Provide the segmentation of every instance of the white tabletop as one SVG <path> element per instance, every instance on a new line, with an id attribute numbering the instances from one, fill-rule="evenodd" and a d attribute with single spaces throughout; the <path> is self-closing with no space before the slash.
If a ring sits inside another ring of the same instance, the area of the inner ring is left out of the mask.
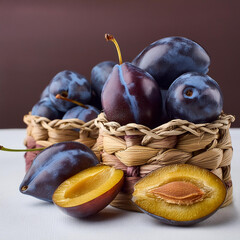
<path id="1" fill-rule="evenodd" d="M 186 240 L 191 239 L 198 240 L 206 240 L 210 239 L 219 240 L 233 240 L 240 239 L 240 140 L 240 129 L 231 129 L 231 133 L 234 151 L 231 174 L 232 175 L 234 195 L 234 202 L 229 206 L 219 210 L 213 216 L 198 224 L 190 227 L 182 227 L 170 226 L 162 224 L 145 214 L 125 211 L 114 208 L 109 206 L 96 215 L 87 219 L 76 219 L 66 215 L 58 210 L 55 206 L 32 197 L 21 194 L 18 189 L 25 173 L 25 166 L 23 153 L 0 152 L 0 240 L 17 240 L 15 239 L 32 240 L 92 240 L 124 239 L 139 240 L 143 239 L 176 240 Z M 23 129 L 6 129 L 0 131 L 0 145 L 13 148 L 23 148 L 23 140 L 27 131 Z"/>

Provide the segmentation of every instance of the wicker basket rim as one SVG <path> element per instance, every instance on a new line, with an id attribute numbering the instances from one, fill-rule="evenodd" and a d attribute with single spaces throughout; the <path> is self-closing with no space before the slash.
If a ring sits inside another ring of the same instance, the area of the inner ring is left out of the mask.
<path id="1" fill-rule="evenodd" d="M 197 124 L 187 121 L 188 120 L 176 119 L 172 120 L 153 129 L 151 129 L 143 125 L 132 123 L 127 124 L 123 126 L 116 122 L 109 122 L 106 117 L 105 113 L 100 113 L 95 120 L 95 125 L 104 132 L 110 135 L 120 136 L 131 135 L 147 135 L 153 138 L 159 139 L 159 137 L 163 137 L 174 136 L 183 134 L 187 132 L 196 136 L 200 136 L 206 133 L 215 135 L 220 129 L 225 130 L 230 128 L 231 123 L 235 121 L 235 117 L 233 115 L 229 115 L 222 113 L 217 120 L 210 123 L 205 123 Z"/>
<path id="2" fill-rule="evenodd" d="M 90 121 L 86 122 L 76 118 L 70 119 L 57 119 L 51 120 L 45 117 L 44 117 L 32 115 L 30 111 L 29 114 L 24 115 L 23 120 L 26 125 L 38 125 L 45 129 L 49 129 L 47 130 L 54 129 L 69 129 L 78 128 L 83 129 L 87 131 L 91 131 L 96 129 L 97 128 L 94 122 L 96 120 L 94 119 Z"/>

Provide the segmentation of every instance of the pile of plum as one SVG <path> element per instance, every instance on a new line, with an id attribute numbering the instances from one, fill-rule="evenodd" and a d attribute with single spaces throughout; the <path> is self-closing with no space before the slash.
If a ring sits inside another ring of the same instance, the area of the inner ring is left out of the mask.
<path id="1" fill-rule="evenodd" d="M 182 37 L 169 37 L 161 39 L 147 46 L 131 63 L 127 62 L 123 63 L 119 46 L 115 39 L 112 35 L 106 34 L 106 39 L 114 42 L 118 52 L 119 64 L 111 61 L 105 61 L 94 66 L 91 72 L 91 83 L 82 75 L 72 71 L 62 71 L 56 75 L 42 93 L 40 101 L 32 108 L 32 115 L 42 116 L 52 119 L 61 119 L 78 118 L 86 122 L 96 118 L 102 109 L 109 121 L 115 121 L 123 125 L 130 123 L 135 123 L 144 125 L 150 128 L 154 128 L 173 119 L 184 119 L 194 123 L 204 123 L 216 120 L 222 111 L 223 105 L 223 99 L 219 84 L 207 75 L 210 59 L 207 53 L 200 45 L 193 41 Z"/>
<path id="2" fill-rule="evenodd" d="M 51 120 L 58 119 L 65 119 L 78 118 L 85 122 L 87 122 L 97 117 L 100 112 L 96 107 L 92 105 L 88 105 L 96 99 L 96 97 L 92 91 L 90 84 L 86 78 L 82 75 L 72 71 L 65 70 L 59 73 L 51 80 L 49 84 L 44 90 L 41 95 L 40 101 L 33 106 L 31 113 L 33 115 L 45 117 Z"/>
<path id="3" fill-rule="evenodd" d="M 194 123 L 202 123 L 214 121 L 221 114 L 223 105 L 222 93 L 218 84 L 207 75 L 210 59 L 205 50 L 195 42 L 182 37 L 170 37 L 159 40 L 146 47 L 131 63 L 127 62 L 123 63 L 118 43 L 112 35 L 106 34 L 106 39 L 114 43 L 118 51 L 119 65 L 111 61 L 101 62 L 91 70 L 91 84 L 84 76 L 72 71 L 62 71 L 56 75 L 42 93 L 40 101 L 31 110 L 32 115 L 43 116 L 51 120 L 75 118 L 87 122 L 97 117 L 102 110 L 109 121 L 115 121 L 122 125 L 133 123 L 141 124 L 153 128 L 173 119 L 184 119 Z M 122 188 L 124 180 L 124 174 L 122 170 L 101 164 L 91 149 L 80 143 L 68 141 L 54 144 L 40 152 L 36 157 L 26 174 L 20 186 L 20 191 L 24 194 L 30 195 L 45 201 L 52 202 L 68 215 L 75 217 L 86 217 L 97 213 L 110 203 Z M 158 169 L 149 175 L 137 183 L 133 194 L 135 202 L 141 210 L 167 224 L 180 225 L 190 225 L 201 221 L 212 215 L 218 209 L 225 199 L 227 191 L 224 183 L 216 176 L 207 170 L 184 164 L 176 165 Z M 214 184 L 210 193 L 205 191 L 204 185 L 207 181 Z M 181 175 L 181 180 L 175 180 L 173 173 L 174 168 L 176 176 Z M 156 183 L 164 180 L 165 185 L 157 187 Z M 161 179 L 162 174 L 170 178 L 167 183 L 165 178 Z M 198 180 L 190 181 L 193 176 Z M 162 209 L 168 214 L 162 215 Z M 160 198 L 164 201 L 155 201 Z M 140 202 L 143 195 L 144 201 Z M 165 205 L 170 203 L 174 205 Z"/>

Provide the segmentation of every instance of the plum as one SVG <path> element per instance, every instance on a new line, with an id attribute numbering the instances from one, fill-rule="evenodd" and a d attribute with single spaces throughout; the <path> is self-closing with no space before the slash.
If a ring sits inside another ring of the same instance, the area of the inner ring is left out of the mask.
<path id="1" fill-rule="evenodd" d="M 123 125 L 130 123 L 135 123 L 145 125 L 151 128 L 158 126 L 161 121 L 161 113 L 162 103 L 161 94 L 157 85 L 154 79 L 147 73 L 127 62 L 120 65 L 116 65 L 113 70 L 112 74 L 104 86 L 102 93 L 102 101 L 103 111 L 105 112 L 106 116 L 109 121 L 115 121 Z"/>
<path id="2" fill-rule="evenodd" d="M 90 105 L 84 105 L 87 107 L 85 108 L 81 106 L 78 106 L 74 107 L 69 110 L 64 114 L 63 119 L 68 119 L 77 118 L 85 122 L 87 122 L 91 120 L 96 118 L 100 113 L 100 111 L 96 108 Z"/>
<path id="3" fill-rule="evenodd" d="M 190 225 L 198 223 L 206 219 L 215 213 L 220 207 L 224 201 L 227 193 L 227 189 L 223 181 L 214 174 L 206 169 L 187 164 L 174 164 L 156 169 L 137 182 L 134 187 L 133 200 L 142 211 L 164 223 L 172 225 Z"/>
<path id="4" fill-rule="evenodd" d="M 77 105 L 79 105 L 70 109 L 64 114 L 63 119 L 68 119 L 77 118 L 85 122 L 87 122 L 95 118 L 99 115 L 100 111 L 95 107 L 90 105 L 86 105 L 74 100 L 64 97 L 59 94 L 57 94 L 56 98 L 59 99 L 73 103 Z"/>
<path id="5" fill-rule="evenodd" d="M 63 182 L 56 190 L 53 195 L 53 200 L 54 204 L 65 213 L 73 217 L 81 218 L 86 217 L 93 215 L 97 213 L 104 208 L 114 199 L 121 189 L 123 185 L 124 178 L 124 174 L 122 170 L 117 170 L 112 167 L 104 165 L 100 165 L 88 168 L 82 171 Z"/>
<path id="6" fill-rule="evenodd" d="M 39 102 L 34 105 L 31 111 L 31 114 L 35 116 L 38 116 L 45 117 L 51 120 L 57 119 L 61 119 L 64 113 L 56 109 L 54 105 L 53 105 L 51 100 L 47 97 L 44 98 L 39 101 Z"/>
<path id="7" fill-rule="evenodd" d="M 217 119 L 222 111 L 223 105 L 223 98 L 221 90 L 217 82 L 207 75 L 203 74 L 195 73 L 185 73 L 176 79 L 172 84 L 168 90 L 166 98 L 166 109 L 170 119 L 182 119 L 187 120 L 194 123 L 204 123 L 211 122 Z"/>
<path id="8" fill-rule="evenodd" d="M 144 49 L 132 62 L 136 66 L 146 71 L 152 75 L 159 85 L 161 89 L 167 89 L 175 79 L 184 73 L 189 72 L 197 72 L 206 74 L 208 72 L 208 68 L 210 64 L 210 59 L 207 53 L 200 45 L 193 41 L 189 39 L 182 37 L 168 37 L 159 40 L 151 44 Z"/>
<path id="9" fill-rule="evenodd" d="M 87 168 L 97 165 L 99 162 L 97 158 L 90 148 L 78 142 L 67 141 L 54 144 L 40 152 L 36 157 L 33 162 L 30 168 L 26 174 L 19 188 L 21 193 L 29 195 L 45 201 L 52 202 L 52 195 L 59 185 L 67 179 L 81 171 Z"/>
<path id="10" fill-rule="evenodd" d="M 103 87 L 109 76 L 112 71 L 113 67 L 117 64 L 115 62 L 111 61 L 103 61 L 94 66 L 91 71 L 91 86 L 92 88 L 95 92 L 97 96 L 101 98 L 101 94 Z"/>
<path id="11" fill-rule="evenodd" d="M 53 104 L 59 111 L 66 112 L 66 111 L 74 106 L 74 103 L 68 102 L 61 99 L 57 99 L 55 96 L 59 94 L 70 99 L 81 102 L 81 103 L 86 104 L 91 101 L 91 88 L 90 84 L 86 78 L 82 75 L 72 71 L 66 70 L 57 74 L 51 81 L 49 85 L 49 95 L 50 99 L 53 103 Z"/>
<path id="12" fill-rule="evenodd" d="M 40 99 L 42 99 L 46 97 L 49 97 L 49 85 L 47 85 L 42 92 L 40 96 Z"/>
<path id="13" fill-rule="evenodd" d="M 162 102 L 161 93 L 156 82 L 150 74 L 128 62 L 122 63 L 121 53 L 114 37 L 107 34 L 106 39 L 114 42 L 118 51 L 119 57 L 119 64 L 115 65 L 110 76 L 109 77 L 103 88 L 101 99 L 104 113 L 109 121 L 115 121 L 123 125 L 130 123 L 135 123 L 145 125 L 151 128 L 158 126 L 161 121 L 161 114 Z"/>

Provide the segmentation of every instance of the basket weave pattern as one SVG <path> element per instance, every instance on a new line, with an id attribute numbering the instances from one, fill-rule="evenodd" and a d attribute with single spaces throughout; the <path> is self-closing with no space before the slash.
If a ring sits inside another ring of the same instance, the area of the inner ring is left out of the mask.
<path id="1" fill-rule="evenodd" d="M 78 119 L 60 119 L 50 120 L 44 117 L 34 116 L 30 113 L 24 116 L 23 120 L 27 126 L 27 136 L 24 143 L 29 148 L 43 147 L 47 147 L 55 143 L 66 141 L 76 141 L 84 144 L 93 150 L 93 151 L 97 156 L 100 160 L 100 155 L 96 143 L 98 135 L 98 129 L 95 125 L 93 120 L 86 123 Z M 26 161 L 26 169 L 28 169 L 31 162 L 35 157 L 38 152 L 29 152 L 25 155 Z"/>
<path id="2" fill-rule="evenodd" d="M 145 126 L 133 123 L 122 126 L 115 122 L 108 122 L 104 114 L 102 112 L 95 121 L 95 125 L 99 128 L 99 136 L 97 142 L 99 152 L 100 151 L 102 162 L 107 165 L 114 166 L 115 168 L 122 169 L 125 173 L 125 183 L 122 190 L 110 205 L 127 210 L 139 211 L 131 201 L 134 184 L 151 171 L 166 165 L 178 163 L 185 163 L 199 166 L 211 171 L 224 181 L 228 189 L 226 198 L 223 207 L 229 205 L 232 201 L 232 184 L 230 170 L 233 150 L 229 130 L 231 123 L 236 119 L 231 115 L 221 114 L 218 120 L 211 123 L 198 124 L 194 124 L 185 120 L 173 120 L 156 128 L 151 130 Z"/>

